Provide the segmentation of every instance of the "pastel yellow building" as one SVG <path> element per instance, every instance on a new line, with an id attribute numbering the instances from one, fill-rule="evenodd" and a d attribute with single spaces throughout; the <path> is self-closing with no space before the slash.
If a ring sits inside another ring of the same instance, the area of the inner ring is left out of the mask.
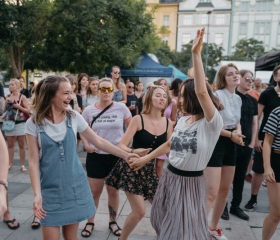
<path id="1" fill-rule="evenodd" d="M 157 28 L 157 32 L 159 36 L 163 41 L 167 43 L 171 50 L 176 50 L 177 34 L 178 9 L 179 4 L 178 1 L 174 0 L 175 1 L 169 0 L 146 0 L 147 6 L 147 11 L 152 12 L 154 20 L 153 21 Z"/>

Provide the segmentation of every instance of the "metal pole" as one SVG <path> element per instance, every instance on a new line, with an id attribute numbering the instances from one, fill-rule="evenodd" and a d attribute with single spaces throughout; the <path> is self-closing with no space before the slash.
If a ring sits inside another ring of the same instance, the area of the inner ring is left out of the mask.
<path id="1" fill-rule="evenodd" d="M 207 35 L 207 41 L 206 50 L 205 65 L 205 76 L 207 76 L 208 68 L 208 48 L 209 34 L 210 18 L 211 11 L 209 11 L 207 12 L 208 16 L 208 20 Z"/>

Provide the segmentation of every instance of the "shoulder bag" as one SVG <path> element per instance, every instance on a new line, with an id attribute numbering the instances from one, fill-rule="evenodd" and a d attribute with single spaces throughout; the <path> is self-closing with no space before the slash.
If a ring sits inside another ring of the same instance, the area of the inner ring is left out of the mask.
<path id="1" fill-rule="evenodd" d="M 95 117 L 93 117 L 92 121 L 90 127 L 91 125 L 91 129 L 94 122 L 95 122 L 97 118 L 98 118 L 107 110 L 112 106 L 113 102 L 105 108 Z"/>

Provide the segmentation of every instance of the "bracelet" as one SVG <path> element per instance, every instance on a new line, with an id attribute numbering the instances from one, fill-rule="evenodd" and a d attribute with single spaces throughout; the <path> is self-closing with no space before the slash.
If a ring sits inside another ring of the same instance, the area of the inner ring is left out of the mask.
<path id="1" fill-rule="evenodd" d="M 131 153 L 133 153 L 133 147 L 130 152 Z"/>

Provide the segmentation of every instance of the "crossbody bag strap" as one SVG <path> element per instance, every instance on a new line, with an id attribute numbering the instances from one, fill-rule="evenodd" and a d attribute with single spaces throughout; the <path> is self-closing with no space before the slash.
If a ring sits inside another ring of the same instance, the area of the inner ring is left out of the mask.
<path id="1" fill-rule="evenodd" d="M 14 120 L 15 121 L 16 121 L 18 114 L 19 109 L 17 109 L 16 114 Z M 21 104 L 22 96 L 22 94 L 20 94 L 19 105 Z"/>
<path id="2" fill-rule="evenodd" d="M 90 127 L 91 125 L 91 129 L 94 122 L 95 122 L 97 118 L 98 118 L 108 109 L 112 106 L 113 102 L 105 108 L 95 117 L 93 117 L 92 121 Z"/>

